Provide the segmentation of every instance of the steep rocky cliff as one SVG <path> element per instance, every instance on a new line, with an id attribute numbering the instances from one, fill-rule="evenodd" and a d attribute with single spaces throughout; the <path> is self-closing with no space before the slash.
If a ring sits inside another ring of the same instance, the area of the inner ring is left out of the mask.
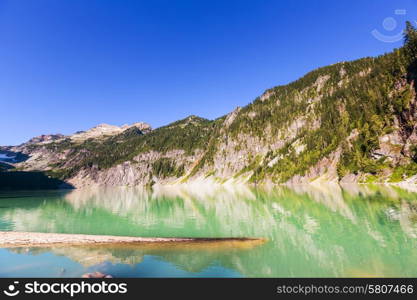
<path id="1" fill-rule="evenodd" d="M 335 64 L 312 71 L 297 81 L 270 89 L 247 106 L 235 110 L 229 114 L 212 121 L 193 116 L 154 130 L 142 123 L 120 127 L 101 125 L 88 131 L 65 137 L 42 138 L 16 147 L 2 147 L 3 153 L 20 153 L 28 156 L 28 160 L 13 163 L 17 170 L 40 170 L 78 186 L 91 185 L 149 185 L 191 181 L 207 177 L 220 182 L 232 179 L 260 184 L 268 182 L 277 183 L 307 183 L 320 180 L 339 182 L 382 182 L 417 181 L 417 99 L 416 95 L 417 61 L 417 35 L 415 29 L 408 24 L 405 46 L 382 56 Z"/>

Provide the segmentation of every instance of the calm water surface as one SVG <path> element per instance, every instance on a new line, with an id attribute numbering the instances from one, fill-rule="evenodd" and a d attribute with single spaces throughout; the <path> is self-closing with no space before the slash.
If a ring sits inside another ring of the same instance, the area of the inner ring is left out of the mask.
<path id="1" fill-rule="evenodd" d="M 118 235 L 153 237 L 263 237 L 268 240 L 264 243 L 227 243 L 223 244 L 122 247 L 94 246 L 0 249 L 0 277 L 76 277 L 91 271 L 101 271 L 117 277 L 343 277 L 367 276 L 417 277 L 417 194 L 409 188 L 365 186 L 350 186 L 343 189 L 337 185 L 314 187 L 301 186 L 292 188 L 282 187 L 265 190 L 256 190 L 245 187 L 174 187 L 157 188 L 150 192 L 137 188 L 106 188 L 68 191 L 0 192 L 0 230 Z"/>

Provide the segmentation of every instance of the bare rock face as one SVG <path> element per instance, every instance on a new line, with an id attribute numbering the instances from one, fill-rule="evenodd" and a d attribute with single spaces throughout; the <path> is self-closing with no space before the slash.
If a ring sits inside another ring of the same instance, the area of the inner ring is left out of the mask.
<path id="1" fill-rule="evenodd" d="M 341 149 L 337 149 L 337 150 L 329 155 L 329 156 L 322 159 L 316 164 L 310 168 L 306 174 L 302 176 L 297 175 L 290 179 L 287 183 L 292 184 L 306 184 L 315 181 L 338 182 L 337 165 L 340 158 L 341 153 Z"/>
<path id="2" fill-rule="evenodd" d="M 59 140 L 65 138 L 65 136 L 61 134 L 51 134 L 47 135 L 41 135 L 33 138 L 29 140 L 26 144 L 27 144 L 46 143 Z"/>
<path id="3" fill-rule="evenodd" d="M 237 107 L 235 110 L 228 114 L 225 121 L 224 120 L 224 125 L 225 127 L 229 127 L 234 121 L 239 113 L 241 109 L 240 107 Z"/>
<path id="4" fill-rule="evenodd" d="M 135 127 L 142 131 L 144 133 L 149 133 L 152 129 L 150 125 L 144 122 L 136 122 L 138 123 L 134 123 L 131 125 L 126 125 L 122 126 L 123 131 L 124 130 L 129 129 Z"/>
<path id="5" fill-rule="evenodd" d="M 78 142 L 82 142 L 88 139 L 106 138 L 109 137 L 120 134 L 129 129 L 133 128 L 137 128 L 144 133 L 148 133 L 152 130 L 150 125 L 146 123 L 140 122 L 139 123 L 135 123 L 131 125 L 126 125 L 120 126 L 122 127 L 106 124 L 100 124 L 86 131 L 83 131 L 75 134 L 70 137 L 72 141 Z"/>
<path id="6" fill-rule="evenodd" d="M 179 178 L 174 176 L 163 177 L 153 174 L 152 164 L 161 159 L 168 159 L 176 163 L 176 165 L 183 165 L 186 170 L 192 169 L 193 164 L 201 157 L 202 153 L 201 151 L 196 151 L 195 155 L 186 155 L 183 150 L 176 150 L 165 153 L 151 151 L 140 154 L 135 157 L 132 162 L 128 161 L 103 170 L 89 169 L 82 170 L 75 176 L 68 180 L 74 187 L 99 186 L 145 186 L 152 182 L 155 184 L 168 184 L 179 180 Z"/>
<path id="7" fill-rule="evenodd" d="M 274 93 L 270 90 L 268 90 L 264 92 L 265 93 L 261 95 L 260 98 L 260 99 L 262 102 L 270 98 L 273 94 Z"/>
<path id="8" fill-rule="evenodd" d="M 363 174 L 356 174 L 358 175 L 353 174 L 349 174 L 340 179 L 340 183 L 343 184 L 353 184 L 359 182 L 363 179 Z"/>
<path id="9" fill-rule="evenodd" d="M 377 159 L 381 157 L 387 157 L 389 160 L 397 162 L 401 159 L 402 154 L 401 154 L 404 144 L 404 142 L 398 130 L 388 134 L 384 135 L 379 138 L 379 148 L 373 152 L 373 157 Z"/>

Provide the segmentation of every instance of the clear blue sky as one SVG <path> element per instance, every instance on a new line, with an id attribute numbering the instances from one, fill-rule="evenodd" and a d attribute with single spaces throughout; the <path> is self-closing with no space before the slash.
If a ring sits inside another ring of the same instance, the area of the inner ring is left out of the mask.
<path id="1" fill-rule="evenodd" d="M 157 127 L 193 114 L 212 119 L 227 113 L 236 107 L 246 105 L 268 88 L 293 81 L 312 69 L 337 62 L 381 54 L 400 46 L 403 42 L 385 43 L 373 38 L 371 31 L 377 28 L 382 34 L 394 35 L 402 30 L 406 19 L 417 20 L 417 0 L 341 0 L 337 1 L 265 0 L 193 0 L 153 0 L 143 1 L 113 0 L 0 0 L 0 145 L 18 144 L 34 136 L 46 133 L 61 133 L 68 134 L 104 123 L 117 125 L 143 121 Z M 395 15 L 395 9 L 407 9 L 407 15 Z M 393 18 L 399 23 L 394 29 Z"/>

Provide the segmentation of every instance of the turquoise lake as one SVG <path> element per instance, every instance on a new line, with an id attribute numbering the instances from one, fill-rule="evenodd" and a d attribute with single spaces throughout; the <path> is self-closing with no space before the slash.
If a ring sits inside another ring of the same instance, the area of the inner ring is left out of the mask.
<path id="1" fill-rule="evenodd" d="M 101 188 L 60 191 L 14 191 L 0 193 L 0 231 L 21 231 L 154 237 L 264 237 L 266 242 L 232 243 L 197 245 L 95 246 L 31 247 L 0 249 L 0 277 L 78 277 L 87 272 L 98 271 L 117 277 L 369 277 L 417 277 L 417 191 L 415 187 L 370 186 L 366 185 L 341 187 L 337 185 L 282 187 L 266 189 L 255 189 L 244 186 L 218 186 L 212 187 L 158 187 L 150 191 L 138 188 Z"/>

